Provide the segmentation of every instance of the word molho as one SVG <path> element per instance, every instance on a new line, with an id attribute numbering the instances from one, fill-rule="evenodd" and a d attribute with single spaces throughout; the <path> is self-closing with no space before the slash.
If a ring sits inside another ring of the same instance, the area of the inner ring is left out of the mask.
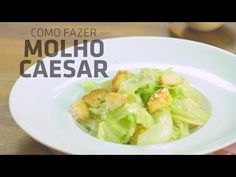
<path id="1" fill-rule="evenodd" d="M 65 50 L 65 40 L 58 41 L 54 40 L 48 40 L 43 43 L 41 40 L 37 40 L 33 46 L 29 40 L 25 40 L 25 52 L 24 56 L 28 58 L 31 54 L 40 57 L 44 54 L 49 57 L 49 65 L 45 65 L 44 60 L 38 60 L 35 66 L 33 73 L 28 73 L 24 72 L 26 64 L 31 64 L 31 60 L 24 59 L 20 63 L 20 73 L 22 77 L 36 77 L 40 76 L 47 77 L 80 77 L 85 74 L 88 77 L 98 77 L 99 73 L 101 73 L 103 77 L 109 77 L 106 73 L 107 67 L 107 62 L 98 58 L 104 55 L 104 46 L 103 41 L 99 40 L 94 40 L 89 43 L 84 39 L 82 44 L 78 45 L 78 40 L 75 40 L 73 50 Z M 88 62 L 87 57 L 90 57 Z M 75 57 L 73 59 L 68 57 Z M 50 47 L 53 50 L 49 50 Z"/>

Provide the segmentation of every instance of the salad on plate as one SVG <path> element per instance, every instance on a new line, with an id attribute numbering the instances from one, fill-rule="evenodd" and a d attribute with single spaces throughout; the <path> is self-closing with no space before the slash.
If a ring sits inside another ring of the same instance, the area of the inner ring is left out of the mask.
<path id="1" fill-rule="evenodd" d="M 79 122 L 83 130 L 100 139 L 115 143 L 125 144 L 144 145 L 165 143 L 183 138 L 191 134 L 206 124 L 210 117 L 210 112 L 206 109 L 202 100 L 201 93 L 191 86 L 187 80 L 182 76 L 176 73 L 171 69 L 164 70 L 148 68 L 142 68 L 139 73 L 135 73 L 125 70 L 121 70 L 117 72 L 113 79 L 108 80 L 98 83 L 94 81 L 84 81 L 81 85 L 84 91 L 84 95 L 74 101 L 70 107 L 69 111 L 74 119 Z"/>

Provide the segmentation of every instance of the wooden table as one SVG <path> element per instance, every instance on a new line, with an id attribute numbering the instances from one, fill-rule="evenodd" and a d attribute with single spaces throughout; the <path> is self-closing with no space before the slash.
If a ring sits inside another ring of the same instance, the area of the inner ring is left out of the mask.
<path id="1" fill-rule="evenodd" d="M 14 83 L 19 76 L 19 63 L 24 57 L 24 40 L 27 38 L 34 41 L 36 38 L 31 37 L 30 32 L 32 28 L 88 28 L 96 28 L 98 38 L 108 38 L 126 36 L 165 36 L 178 37 L 195 40 L 211 44 L 222 48 L 232 52 L 236 53 L 236 23 L 226 23 L 223 27 L 216 31 L 204 33 L 194 31 L 189 29 L 182 23 L 103 23 L 31 23 L 0 23 L 0 154 L 52 154 L 52 151 L 34 140 L 23 131 L 14 121 L 9 111 L 8 100 L 10 91 Z M 75 38 L 70 38 L 66 46 L 72 46 L 71 41 Z M 37 57 L 31 57 L 31 61 L 36 61 Z M 42 40 L 48 39 L 45 36 Z"/>

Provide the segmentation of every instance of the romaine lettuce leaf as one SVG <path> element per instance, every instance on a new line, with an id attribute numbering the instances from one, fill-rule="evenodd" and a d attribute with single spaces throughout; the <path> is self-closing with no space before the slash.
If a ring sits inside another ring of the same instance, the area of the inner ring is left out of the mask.
<path id="1" fill-rule="evenodd" d="M 172 135 L 172 139 L 180 139 L 189 135 L 190 134 L 189 129 L 189 127 L 187 123 L 184 123 L 180 121 L 175 121 L 174 126 L 174 130 Z"/>
<path id="2" fill-rule="evenodd" d="M 171 138 L 173 131 L 173 124 L 170 111 L 167 109 L 159 113 L 160 112 L 155 112 L 153 116 L 154 116 L 158 123 L 157 123 L 153 125 L 138 137 L 137 144 L 141 145 L 154 144 L 163 143 L 168 142 Z"/>
<path id="3" fill-rule="evenodd" d="M 118 92 L 127 98 L 128 102 L 124 105 L 110 112 L 105 102 L 101 102 L 99 106 L 95 108 L 91 107 L 88 108 L 90 115 L 88 119 L 83 123 L 81 125 L 92 135 L 104 140 L 116 143 L 127 144 L 137 144 L 142 145 L 164 143 L 174 140 L 180 139 L 187 136 L 207 122 L 210 117 L 210 113 L 204 109 L 201 94 L 189 84 L 187 80 L 183 78 L 178 84 L 172 85 L 164 85 L 169 91 L 173 100 L 171 104 L 168 108 L 164 108 L 164 110 L 159 110 L 151 114 L 148 112 L 147 103 L 149 99 L 159 88 L 163 87 L 160 75 L 165 74 L 173 74 L 172 69 L 163 70 L 144 68 L 137 74 L 133 73 L 129 75 L 128 79 L 123 81 L 120 86 Z M 112 80 L 107 80 L 100 83 L 93 81 L 85 81 L 81 85 L 85 92 L 89 92 L 95 89 L 100 88 L 106 89 L 108 91 L 112 91 Z"/>
<path id="4" fill-rule="evenodd" d="M 180 121 L 190 124 L 197 125 L 202 125 L 206 123 L 210 117 L 210 114 L 204 110 L 202 108 L 199 104 L 188 98 L 185 98 L 181 99 L 175 98 L 170 106 L 171 108 L 172 117 L 177 120 Z"/>
<path id="5" fill-rule="evenodd" d="M 98 137 L 105 140 L 117 143 L 128 143 L 134 132 L 136 127 L 136 124 L 139 124 L 147 128 L 151 127 L 154 123 L 153 117 L 147 112 L 145 108 L 141 108 L 140 105 L 134 104 L 128 104 L 108 113 L 107 118 L 107 119 L 100 123 L 98 131 Z"/>
<path id="6" fill-rule="evenodd" d="M 126 111 L 123 115 L 118 114 L 122 112 L 122 109 L 119 108 L 113 112 L 111 112 L 108 116 L 107 120 L 104 121 L 99 124 L 98 137 L 99 138 L 108 141 L 116 143 L 122 143 L 120 144 L 128 143 L 130 140 L 130 138 L 133 134 L 135 130 L 136 123 L 136 119 L 134 114 L 130 113 L 131 114 L 126 115 L 127 112 Z"/>
<path id="7" fill-rule="evenodd" d="M 158 80 L 160 72 L 159 70 L 151 69 L 144 68 L 146 69 L 142 69 L 139 74 L 131 74 L 128 79 L 122 82 L 120 87 L 119 92 L 124 93 L 124 92 L 128 93 L 132 93 L 134 92 L 139 88 L 145 85 L 150 84 L 157 82 L 158 82 Z"/>
<path id="8" fill-rule="evenodd" d="M 152 82 L 154 83 L 150 83 L 143 86 L 138 89 L 135 93 L 139 94 L 145 104 L 146 105 L 150 97 L 151 96 L 155 93 L 154 92 L 158 90 L 158 87 L 157 82 Z"/>
<path id="9" fill-rule="evenodd" d="M 138 110 L 136 115 L 137 117 L 137 123 L 142 125 L 142 126 L 146 128 L 150 128 L 154 123 L 154 118 L 149 114 L 145 108 L 140 108 L 140 110 Z"/>

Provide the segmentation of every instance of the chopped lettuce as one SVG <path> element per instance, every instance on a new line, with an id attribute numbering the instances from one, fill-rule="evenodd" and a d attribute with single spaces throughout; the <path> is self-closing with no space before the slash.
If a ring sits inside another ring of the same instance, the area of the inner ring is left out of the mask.
<path id="1" fill-rule="evenodd" d="M 174 123 L 172 138 L 173 139 L 180 139 L 185 137 L 189 135 L 190 135 L 189 127 L 187 123 L 184 123 L 180 121 L 174 121 L 177 123 Z"/>
<path id="2" fill-rule="evenodd" d="M 202 107 L 196 102 L 195 103 L 192 99 L 186 98 L 181 99 L 175 98 L 177 99 L 174 99 L 171 106 L 170 105 L 173 118 L 174 119 L 190 124 L 197 125 L 202 125 L 206 123 L 210 117 L 210 115 L 208 112 L 204 111 Z"/>
<path id="3" fill-rule="evenodd" d="M 145 108 L 139 108 L 141 109 L 137 111 L 137 123 L 141 124 L 142 126 L 146 128 L 150 128 L 154 123 L 154 118 L 149 114 Z"/>
<path id="4" fill-rule="evenodd" d="M 150 83 L 139 88 L 139 89 L 135 92 L 140 95 L 141 98 L 145 104 L 147 103 L 149 99 L 158 88 L 157 82 L 153 82 L 155 83 Z"/>
<path id="5" fill-rule="evenodd" d="M 136 120 L 135 116 L 131 111 L 124 107 L 120 108 L 119 108 L 113 111 L 108 114 L 108 118 L 104 121 L 99 124 L 98 137 L 98 138 L 112 142 L 117 143 L 128 143 L 130 140 L 130 138 L 133 134 L 135 130 Z"/>
<path id="6" fill-rule="evenodd" d="M 110 111 L 109 107 L 105 101 L 101 101 L 98 106 L 94 107 L 88 106 L 89 118 L 79 124 L 90 134 L 100 139 L 115 143 L 144 145 L 151 144 L 166 143 L 173 140 L 177 140 L 186 137 L 204 125 L 210 119 L 210 114 L 204 106 L 200 92 L 193 88 L 186 79 L 174 73 L 171 68 L 166 70 L 144 68 L 138 73 L 130 73 L 128 77 L 121 80 L 117 80 L 118 88 L 115 92 L 126 99 L 125 103 Z M 87 94 L 96 89 L 104 89 L 108 92 L 114 92 L 112 79 L 99 83 L 92 81 L 84 81 L 81 85 L 85 92 Z M 172 100 L 169 105 L 150 112 L 150 106 L 155 106 L 164 102 L 165 102 L 166 97 L 162 95 L 158 95 L 157 91 L 163 87 L 166 88 Z M 115 96 L 113 101 L 112 99 L 110 104 L 116 103 L 120 100 L 115 100 Z"/>
<path id="7" fill-rule="evenodd" d="M 160 72 L 159 70 L 145 68 L 141 70 L 139 74 L 131 74 L 128 79 L 124 81 L 121 85 L 119 92 L 123 93 L 124 92 L 131 93 L 135 92 L 138 88 L 142 87 L 148 84 L 152 84 L 158 82 L 158 79 Z"/>
<path id="8" fill-rule="evenodd" d="M 136 126 L 136 124 L 140 124 L 144 127 L 148 128 L 152 126 L 154 122 L 153 117 L 147 112 L 145 108 L 141 108 L 138 106 L 134 104 L 130 105 L 126 105 L 108 113 L 107 119 L 99 124 L 98 138 L 117 143 L 128 143 L 135 130 Z"/>
<path id="9" fill-rule="evenodd" d="M 173 131 L 173 124 L 170 111 L 168 110 L 163 110 L 161 113 L 157 112 L 153 115 L 156 119 L 158 122 L 150 127 L 150 128 L 140 135 L 138 138 L 137 144 L 143 145 L 152 144 L 163 143 L 168 142 L 171 138 Z"/>

